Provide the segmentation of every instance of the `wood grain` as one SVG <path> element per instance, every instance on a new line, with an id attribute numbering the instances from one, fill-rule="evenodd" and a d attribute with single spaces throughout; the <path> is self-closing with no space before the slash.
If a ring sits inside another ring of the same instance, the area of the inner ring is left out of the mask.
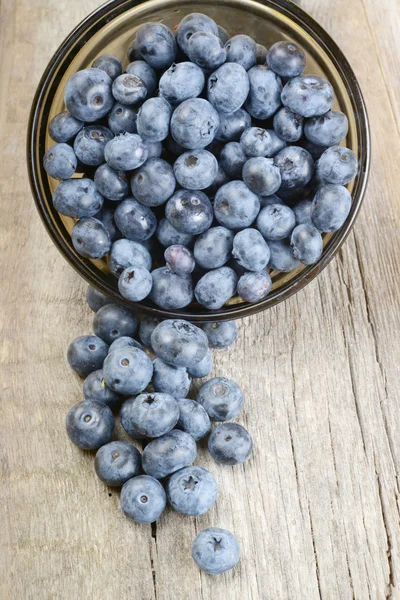
<path id="1" fill-rule="evenodd" d="M 213 471 L 221 491 L 216 505 L 207 515 L 191 520 L 167 510 L 156 527 L 134 525 L 120 514 L 118 492 L 110 492 L 94 476 L 92 453 L 82 453 L 68 443 L 62 427 L 68 406 L 81 399 L 81 382 L 72 376 L 65 362 L 65 348 L 74 337 L 90 330 L 92 315 L 83 300 L 86 287 L 53 246 L 35 212 L 26 176 L 24 150 L 28 113 L 37 82 L 54 50 L 77 22 L 101 3 L 97 0 L 71 0 L 60 9 L 60 0 L 4 0 L 0 1 L 0 130 L 2 134 L 2 158 L 0 166 L 1 227 L 0 252 L 2 283 L 0 287 L 1 443 L 0 525 L 1 529 L 0 600 L 128 599 L 143 600 L 210 600 L 218 597 L 233 600 L 379 600 L 400 598 L 400 513 L 399 509 L 400 435 L 399 359 L 400 199 L 398 191 L 400 54 L 398 35 L 399 4 L 393 0 L 304 0 L 303 5 L 332 34 L 352 64 L 366 98 L 372 128 L 373 160 L 366 202 L 351 236 L 340 253 L 318 279 L 286 303 L 240 323 L 240 340 L 230 351 L 215 353 L 215 372 L 236 379 L 246 391 L 246 410 L 240 419 L 254 436 L 255 456 L 243 466 L 229 468 L 216 465 L 201 446 L 198 462 Z M 222 576 L 213 578 L 200 572 L 190 558 L 190 545 L 197 531 L 212 524 L 234 530 L 242 546 L 241 566 Z"/>

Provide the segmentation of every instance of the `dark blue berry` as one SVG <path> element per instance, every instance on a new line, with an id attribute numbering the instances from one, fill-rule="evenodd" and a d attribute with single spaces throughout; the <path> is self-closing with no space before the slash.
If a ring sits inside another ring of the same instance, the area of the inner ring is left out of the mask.
<path id="1" fill-rule="evenodd" d="M 318 190 L 312 202 L 308 201 L 310 204 L 310 215 L 313 224 L 319 231 L 328 232 L 333 232 L 338 230 L 344 223 L 350 211 L 351 205 L 351 196 L 349 192 L 345 187 L 338 185 L 323 185 Z"/>
<path id="2" fill-rule="evenodd" d="M 277 204 L 270 204 L 261 209 L 257 219 L 257 227 L 266 240 L 280 240 L 289 236 L 295 226 L 295 216 L 292 210 L 288 206 Z"/>
<path id="3" fill-rule="evenodd" d="M 269 265 L 271 269 L 283 272 L 289 272 L 295 270 L 300 266 L 300 262 L 294 257 L 288 239 L 283 240 L 267 241 L 270 249 L 270 258 Z"/>
<path id="4" fill-rule="evenodd" d="M 190 38 L 188 44 L 188 55 L 191 61 L 204 69 L 213 70 L 217 68 L 225 62 L 227 55 L 225 47 L 219 37 L 211 33 L 203 32 L 195 32 Z"/>
<path id="5" fill-rule="evenodd" d="M 218 490 L 216 482 L 211 473 L 202 467 L 193 466 L 184 468 L 172 474 L 167 483 L 166 492 L 168 500 L 172 508 L 179 513 L 192 516 L 202 515 L 209 510 L 214 503 L 217 497 Z"/>
<path id="6" fill-rule="evenodd" d="M 283 107 L 274 115 L 273 122 L 273 126 L 276 133 L 280 138 L 287 142 L 293 142 L 297 141 L 302 137 L 303 131 L 303 126 L 304 118 L 285 107 Z"/>
<path id="7" fill-rule="evenodd" d="M 223 423 L 213 430 L 208 441 L 208 448 L 212 457 L 216 462 L 227 465 L 234 465 L 243 463 L 248 459 L 252 451 L 252 440 L 250 435 L 246 429 L 237 423 Z"/>
<path id="8" fill-rule="evenodd" d="M 66 107 L 70 114 L 78 120 L 86 122 L 93 122 L 98 120 L 107 115 L 113 106 L 114 100 L 111 89 L 112 85 L 112 80 L 106 72 L 100 69 L 94 68 L 90 68 L 76 72 L 68 81 L 66 85 L 64 99 Z"/>
<path id="9" fill-rule="evenodd" d="M 130 444 L 120 441 L 114 441 L 103 446 L 97 451 L 95 459 L 95 471 L 100 480 L 107 485 L 113 487 L 117 487 L 121 486 L 130 479 L 137 476 L 141 473 L 141 456 L 138 450 Z"/>
<path id="10" fill-rule="evenodd" d="M 189 53 L 189 42 L 191 37 L 194 33 L 201 32 L 210 33 L 218 37 L 218 28 L 215 22 L 209 17 L 200 13 L 191 13 L 183 18 L 179 24 L 176 33 L 178 45 L 187 56 Z"/>
<path id="11" fill-rule="evenodd" d="M 162 204 L 171 197 L 175 189 L 176 183 L 174 173 L 172 167 L 165 160 L 158 158 L 147 159 L 146 163 L 135 172 L 131 180 L 132 193 L 140 202 L 146 206 L 158 206 Z"/>
<path id="12" fill-rule="evenodd" d="M 238 110 L 231 114 L 220 114 L 220 124 L 216 134 L 216 139 L 224 142 L 233 141 L 238 141 L 245 130 L 251 127 L 251 118 L 247 111 L 239 108 Z"/>
<path id="13" fill-rule="evenodd" d="M 172 109 L 170 104 L 162 97 L 156 97 L 154 98 L 150 98 L 144 102 L 138 112 L 136 125 L 139 135 L 143 138 L 152 142 L 163 141 L 168 135 Z"/>
<path id="14" fill-rule="evenodd" d="M 166 310 L 175 310 L 189 305 L 193 299 L 193 286 L 191 276 L 180 276 L 172 272 L 169 267 L 161 267 L 152 271 L 153 285 L 150 295 L 150 299 L 158 306 Z"/>
<path id="15" fill-rule="evenodd" d="M 339 146 L 334 146 L 327 149 L 321 156 L 316 164 L 316 171 L 319 179 L 325 183 L 328 183 L 340 185 L 345 185 L 355 178 L 358 168 L 357 158 L 352 150 Z"/>
<path id="16" fill-rule="evenodd" d="M 143 468 L 146 473 L 157 479 L 161 479 L 193 463 L 197 455 L 196 442 L 190 435 L 185 432 L 175 429 L 149 443 L 145 448 L 143 452 L 142 459 Z"/>
<path id="17" fill-rule="evenodd" d="M 152 277 L 150 272 L 146 269 L 134 266 L 129 266 L 121 274 L 118 281 L 118 288 L 121 296 L 133 302 L 138 302 L 144 300 L 150 293 L 152 286 Z"/>
<path id="18" fill-rule="evenodd" d="M 151 256 L 147 249 L 140 243 L 132 240 L 122 239 L 113 243 L 110 254 L 108 258 L 108 263 L 111 273 L 117 277 L 128 267 L 140 267 L 151 271 L 152 261 Z"/>
<path id="19" fill-rule="evenodd" d="M 248 71 L 249 84 L 250 88 L 245 107 L 252 117 L 263 120 L 271 117 L 281 105 L 281 98 L 282 84 L 279 77 L 265 65 L 256 65 Z"/>
<path id="20" fill-rule="evenodd" d="M 56 115 L 51 121 L 49 125 L 49 135 L 56 143 L 63 143 L 67 142 L 76 136 L 79 131 L 84 127 L 84 123 L 71 115 L 67 110 Z"/>
<path id="21" fill-rule="evenodd" d="M 241 177 L 243 167 L 248 158 L 242 146 L 239 142 L 228 142 L 223 149 L 220 156 L 220 165 L 223 170 L 230 178 L 237 179 Z"/>
<path id="22" fill-rule="evenodd" d="M 128 433 L 132 430 L 138 431 L 141 436 L 148 438 L 157 438 L 169 432 L 177 423 L 179 416 L 179 408 L 173 396 L 167 393 L 156 393 L 146 394 L 139 395 L 135 398 L 131 398 L 124 402 L 120 412 L 121 424 Z"/>
<path id="23" fill-rule="evenodd" d="M 256 218 L 260 209 L 260 201 L 257 195 L 252 192 L 242 181 L 231 181 L 221 187 L 216 194 L 214 202 L 214 211 L 217 221 L 222 225 L 230 229 L 242 229 L 250 226 Z"/>
<path id="24" fill-rule="evenodd" d="M 285 190 L 291 190 L 294 188 L 300 188 L 306 185 L 311 179 L 314 169 L 314 162 L 310 154 L 304 149 L 298 146 L 288 146 L 276 154 L 274 158 L 274 163 L 280 170 L 282 179 L 281 188 Z"/>
<path id="25" fill-rule="evenodd" d="M 114 417 L 109 407 L 103 403 L 86 400 L 72 407 L 68 413 L 66 419 L 66 430 L 69 438 L 75 445 L 82 449 L 89 450 L 93 450 L 98 448 L 109 442 L 112 436 L 114 427 Z"/>
<path id="26" fill-rule="evenodd" d="M 174 139 L 185 148 L 192 149 L 203 148 L 211 143 L 219 126 L 219 117 L 217 112 L 213 106 L 206 100 L 202 98 L 191 98 L 183 102 L 177 107 L 173 113 L 171 121 L 171 133 Z"/>
<path id="27" fill-rule="evenodd" d="M 348 120 L 345 114 L 340 111 L 331 110 L 320 116 L 311 117 L 305 121 L 304 128 L 304 134 L 309 141 L 318 146 L 324 146 L 328 147 L 336 145 L 340 143 L 340 141 L 346 137 L 348 130 Z"/>
<path id="28" fill-rule="evenodd" d="M 148 151 L 145 144 L 140 136 L 136 134 L 126 133 L 121 133 L 108 142 L 104 151 L 105 160 L 113 169 L 120 171 L 127 171 L 135 169 L 141 166 L 147 159 L 148 155 Z"/>
<path id="29" fill-rule="evenodd" d="M 43 158 L 43 166 L 48 174 L 55 179 L 62 180 L 67 180 L 74 174 L 77 166 L 77 158 L 73 149 L 67 143 L 59 143 L 52 146 L 45 154 Z"/>
<path id="30" fill-rule="evenodd" d="M 239 386 L 233 381 L 226 378 L 216 377 L 208 381 L 201 387 L 196 400 L 203 406 L 212 420 L 219 421 L 227 421 L 237 416 L 242 411 L 244 399 L 243 394 Z"/>
<path id="31" fill-rule="evenodd" d="M 257 46 L 255 41 L 247 35 L 240 34 L 235 36 L 234 36 L 227 41 L 225 45 L 226 51 L 226 61 L 240 64 L 247 71 L 256 64 L 256 56 Z"/>
<path id="32" fill-rule="evenodd" d="M 160 94 L 169 102 L 173 104 L 177 104 L 185 100 L 199 96 L 204 87 L 205 81 L 205 77 L 203 72 L 200 67 L 190 62 L 184 62 L 176 64 L 172 64 L 170 68 L 164 72 L 160 79 L 159 86 Z"/>
<path id="33" fill-rule="evenodd" d="M 277 192 L 281 185 L 281 176 L 279 168 L 274 163 L 273 158 L 255 157 L 251 158 L 244 164 L 242 172 L 243 180 L 249 189 L 256 194 L 261 196 L 265 195 L 268 196 Z"/>
<path id="34" fill-rule="evenodd" d="M 191 399 L 182 398 L 177 400 L 180 413 L 179 419 L 176 427 L 184 431 L 192 436 L 194 440 L 198 441 L 207 435 L 211 428 L 210 418 L 201 404 Z"/>
<path id="35" fill-rule="evenodd" d="M 249 93 L 249 78 L 245 69 L 240 64 L 228 62 L 222 65 L 209 77 L 207 85 L 207 97 L 209 101 L 220 113 L 231 114 L 237 111 L 245 102 Z"/>
<path id="36" fill-rule="evenodd" d="M 188 368 L 188 372 L 191 377 L 196 378 L 200 378 L 207 377 L 211 373 L 213 366 L 213 357 L 211 352 L 209 348 L 204 358 L 193 366 Z"/>
<path id="37" fill-rule="evenodd" d="M 101 292 L 92 286 L 88 286 L 86 293 L 86 299 L 87 303 L 92 311 L 96 312 L 105 305 L 114 302 L 112 299 L 106 296 Z"/>
<path id="38" fill-rule="evenodd" d="M 310 222 L 296 226 L 291 235 L 291 245 L 294 257 L 304 264 L 309 265 L 318 261 L 322 254 L 323 248 L 323 241 L 320 233 Z"/>
<path id="39" fill-rule="evenodd" d="M 281 98 L 283 104 L 295 113 L 304 117 L 310 117 L 322 115 L 329 111 L 334 101 L 334 92 L 330 83 L 321 77 L 316 75 L 305 75 L 292 78 L 285 86 L 282 91 Z"/>
<path id="40" fill-rule="evenodd" d="M 206 195 L 201 191 L 183 190 L 179 190 L 167 201 L 165 212 L 165 216 L 176 229 L 184 233 L 197 235 L 202 233 L 209 228 L 213 220 L 213 209 L 210 201 Z"/>
<path id="41" fill-rule="evenodd" d="M 207 337 L 201 329 L 186 321 L 179 319 L 168 319 L 160 323 L 153 332 L 151 338 L 152 347 L 155 353 L 165 362 L 174 366 L 181 367 L 191 367 L 203 359 L 207 353 L 208 345 Z"/>
<path id="42" fill-rule="evenodd" d="M 151 359 L 141 350 L 137 348 L 127 346 L 114 351 L 108 355 L 104 361 L 103 369 L 103 373 L 106 385 L 120 394 L 127 395 L 139 394 L 145 389 L 151 380 L 153 372 L 153 367 Z"/>
<path id="43" fill-rule="evenodd" d="M 271 137 L 267 130 L 257 127 L 250 127 L 244 131 L 240 138 L 240 143 L 246 155 L 250 157 L 259 157 L 270 156 L 272 147 L 272 142 Z"/>
<path id="44" fill-rule="evenodd" d="M 192 234 L 187 234 L 179 231 L 165 218 L 160 220 L 156 233 L 156 236 L 161 245 L 165 247 L 168 247 L 172 245 L 179 244 L 189 247 L 192 245 L 194 239 Z"/>
<path id="45" fill-rule="evenodd" d="M 227 530 L 218 528 L 209 528 L 200 532 L 195 539 L 192 545 L 192 556 L 197 565 L 208 574 L 215 575 L 223 573 L 235 567 L 240 559 L 240 547 L 234 535 Z"/>
<path id="46" fill-rule="evenodd" d="M 129 64 L 126 68 L 126 72 L 131 75 L 134 75 L 140 78 L 144 83 L 146 87 L 147 91 L 147 97 L 152 96 L 157 86 L 158 78 L 156 73 L 152 67 L 148 63 L 143 60 L 135 60 Z"/>
<path id="47" fill-rule="evenodd" d="M 117 304 L 107 304 L 96 312 L 93 322 L 93 331 L 108 344 L 110 344 L 119 337 L 126 336 L 134 337 L 137 327 L 137 319 L 133 312 L 121 305 Z"/>
<path id="48" fill-rule="evenodd" d="M 165 70 L 174 62 L 177 52 L 177 47 L 174 34 L 168 27 L 161 23 L 147 23 L 139 27 L 136 33 L 136 43 L 137 51 L 150 66 L 157 70 Z"/>
<path id="49" fill-rule="evenodd" d="M 245 273 L 239 277 L 237 288 L 238 295 L 246 302 L 256 302 L 266 297 L 270 292 L 272 285 L 271 277 L 266 269 L 258 272 L 249 272 Z"/>
<path id="50" fill-rule="evenodd" d="M 195 261 L 192 253 L 189 249 L 182 245 L 171 245 L 165 250 L 164 255 L 167 265 L 174 273 L 181 276 L 188 275 L 193 272 L 195 265 Z"/>
<path id="51" fill-rule="evenodd" d="M 207 336 L 210 347 L 217 349 L 226 349 L 236 341 L 238 333 L 237 327 L 235 321 L 225 321 L 221 322 L 212 322 L 204 324 L 202 327 Z"/>
<path id="52" fill-rule="evenodd" d="M 157 225 L 157 221 L 155 215 L 148 207 L 144 206 L 134 198 L 127 198 L 119 204 L 115 211 L 115 221 L 118 228 L 125 237 L 131 240 L 138 241 L 144 241 L 151 237 L 155 232 Z"/>
<path id="53" fill-rule="evenodd" d="M 248 228 L 237 233 L 234 237 L 232 255 L 237 261 L 242 266 L 246 269 L 252 271 L 260 271 L 266 267 L 269 261 L 270 255 L 269 248 L 262 235 L 256 229 Z"/>
<path id="54" fill-rule="evenodd" d="M 210 186 L 216 178 L 218 171 L 218 163 L 214 155 L 206 150 L 192 150 L 183 154 L 177 158 L 174 164 L 174 173 L 177 181 L 183 188 L 191 190 L 202 190 Z"/>
<path id="55" fill-rule="evenodd" d="M 185 367 L 177 367 L 166 363 L 160 358 L 156 358 L 153 362 L 153 370 L 154 368 L 152 383 L 155 391 L 169 394 L 175 398 L 181 398 L 186 397 L 190 388 L 191 380 Z"/>
<path id="56" fill-rule="evenodd" d="M 82 257 L 94 259 L 101 258 L 111 250 L 111 240 L 110 235 L 101 221 L 92 217 L 88 218 L 83 216 L 73 227 L 71 236 L 73 245 L 76 250 Z"/>
<path id="57" fill-rule="evenodd" d="M 155 522 L 164 510 L 166 506 L 166 495 L 163 487 L 155 478 L 145 475 L 140 475 L 127 481 L 122 487 L 120 501 L 122 510 L 126 516 L 139 523 L 145 524 Z"/>
<path id="58" fill-rule="evenodd" d="M 100 69 L 106 72 L 112 80 L 116 79 L 120 75 L 122 74 L 122 65 L 120 60 L 116 57 L 112 55 L 108 54 L 102 54 L 93 62 L 92 67 L 95 68 Z"/>
<path id="59" fill-rule="evenodd" d="M 127 106 L 119 103 L 115 103 L 108 117 L 108 127 L 115 135 L 123 133 L 136 133 L 137 131 L 136 122 L 138 109 L 132 106 Z"/>
<path id="60" fill-rule="evenodd" d="M 230 268 L 225 266 L 210 271 L 201 277 L 195 288 L 195 296 L 198 302 L 207 309 L 214 310 L 220 309 L 236 292 L 237 280 L 237 274 Z"/>
<path id="61" fill-rule="evenodd" d="M 108 353 L 108 345 L 101 339 L 95 335 L 86 335 L 76 338 L 70 345 L 67 354 L 67 359 L 70 366 L 77 374 L 83 377 L 87 377 L 92 372 L 101 369 L 104 361 Z"/>
<path id="62" fill-rule="evenodd" d="M 194 247 L 194 254 L 196 261 L 202 268 L 211 269 L 222 267 L 228 260 L 231 255 L 233 244 L 233 233 L 228 229 L 221 226 L 210 228 L 197 238 Z"/>
<path id="63" fill-rule="evenodd" d="M 123 171 L 117 171 L 113 169 L 107 164 L 100 165 L 94 174 L 94 182 L 99 192 L 106 198 L 113 201 L 119 201 L 124 199 L 129 193 L 129 184 L 126 175 Z"/>
<path id="64" fill-rule="evenodd" d="M 57 211 L 66 216 L 77 218 L 94 216 L 103 207 L 103 197 L 98 191 L 93 181 L 85 178 L 71 179 L 61 182 L 56 189 L 53 195 L 53 204 Z"/>
<path id="65" fill-rule="evenodd" d="M 270 47 L 268 51 L 266 61 L 270 69 L 282 77 L 289 78 L 295 77 L 302 74 L 306 64 L 306 58 L 303 50 L 296 44 L 290 41 L 279 41 Z"/>

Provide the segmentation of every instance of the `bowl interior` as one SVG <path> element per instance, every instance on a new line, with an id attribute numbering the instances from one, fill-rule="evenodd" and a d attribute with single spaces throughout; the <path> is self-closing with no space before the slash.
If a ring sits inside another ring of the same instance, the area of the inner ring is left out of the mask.
<path id="1" fill-rule="evenodd" d="M 245 0 L 206 1 L 196 3 L 195 11 L 206 13 L 231 34 L 245 33 L 267 47 L 282 39 L 296 41 L 304 50 L 307 57 L 306 73 L 320 74 L 331 82 L 335 91 L 335 108 L 343 111 L 349 119 L 349 132 L 342 144 L 352 149 L 359 158 L 360 168 L 357 177 L 348 187 L 353 197 L 352 209 L 344 226 L 337 233 L 324 235 L 324 252 L 319 262 L 311 266 L 303 266 L 291 273 L 271 272 L 273 286 L 269 296 L 259 303 L 249 304 L 236 297 L 219 311 L 209 311 L 196 304 L 174 313 L 192 320 L 206 320 L 239 317 L 271 306 L 299 290 L 326 266 L 349 232 L 358 211 L 366 184 L 369 161 L 369 147 L 368 126 L 363 100 L 356 80 L 346 60 L 329 36 L 300 8 L 283 0 L 268 0 L 262 3 Z M 65 108 L 63 99 L 66 82 L 76 71 L 89 67 L 99 54 L 110 53 L 120 58 L 124 66 L 128 65 L 127 50 L 139 25 L 149 21 L 163 22 L 172 29 L 187 14 L 194 11 L 193 2 L 173 0 L 162 1 L 156 0 L 142 3 L 126 0 L 108 3 L 93 13 L 73 31 L 56 53 L 42 78 L 32 110 L 28 144 L 28 159 L 32 186 L 39 210 L 52 237 L 65 256 L 85 279 L 105 293 L 121 300 L 117 287 L 117 280 L 109 273 L 106 260 L 87 260 L 76 254 L 71 241 L 71 233 L 75 220 L 58 214 L 53 207 L 51 198 L 58 182 L 47 175 L 42 166 L 42 156 L 54 143 L 48 134 L 48 122 Z M 141 310 L 162 317 L 171 316 L 171 312 L 160 310 L 149 301 L 140 304 Z"/>

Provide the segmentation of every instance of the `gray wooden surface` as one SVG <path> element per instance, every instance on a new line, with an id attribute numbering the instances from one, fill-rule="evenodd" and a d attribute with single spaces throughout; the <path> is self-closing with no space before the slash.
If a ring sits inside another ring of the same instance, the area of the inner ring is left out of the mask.
<path id="1" fill-rule="evenodd" d="M 400 9 L 398 0 L 304 0 L 303 5 L 331 33 L 351 62 L 365 94 L 372 126 L 373 158 L 370 181 L 363 210 L 343 250 L 318 279 L 286 303 L 241 323 L 239 343 L 228 352 L 215 354 L 215 373 L 231 376 L 244 387 L 247 405 L 242 420 L 254 436 L 255 452 L 250 462 L 236 468 L 218 467 L 202 448 L 198 462 L 213 471 L 221 488 L 215 508 L 201 518 L 189 519 L 168 511 L 154 529 L 129 522 L 119 511 L 118 493 L 109 491 L 94 475 L 92 457 L 71 446 L 63 431 L 66 410 L 81 398 L 81 385 L 66 366 L 65 353 L 69 341 L 90 329 L 92 315 L 83 301 L 85 286 L 53 246 L 35 212 L 26 174 L 24 148 L 28 113 L 37 82 L 56 47 L 77 22 L 101 3 L 97 0 L 0 0 L 0 121 L 1 143 L 0 184 L 1 211 L 0 360 L 1 369 L 0 436 L 0 596 L 1 600 L 131 599 L 138 600 L 301 600 L 400 599 L 400 555 L 399 493 L 400 445 L 399 350 L 400 210 L 399 179 Z M 243 548 L 240 567 L 216 579 L 200 573 L 190 557 L 190 544 L 197 531 L 212 524 L 234 530 Z"/>

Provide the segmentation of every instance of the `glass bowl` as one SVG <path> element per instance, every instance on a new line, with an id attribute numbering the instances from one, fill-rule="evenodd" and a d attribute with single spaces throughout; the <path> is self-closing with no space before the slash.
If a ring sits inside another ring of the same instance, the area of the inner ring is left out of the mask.
<path id="1" fill-rule="evenodd" d="M 339 48 L 326 32 L 301 8 L 286 0 L 266 0 L 259 2 L 248 0 L 204 0 L 195 4 L 189 0 L 152 0 L 145 2 L 130 0 L 114 0 L 103 5 L 91 14 L 73 30 L 53 56 L 41 79 L 33 102 L 28 129 L 27 154 L 29 177 L 35 201 L 42 219 L 52 239 L 67 260 L 87 282 L 105 294 L 132 308 L 159 318 L 183 318 L 193 321 L 223 320 L 247 316 L 275 305 L 300 290 L 318 274 L 334 256 L 348 235 L 359 211 L 366 187 L 370 160 L 370 144 L 368 119 L 364 102 L 357 80 L 349 64 Z M 328 79 L 334 87 L 336 98 L 334 108 L 342 110 L 349 119 L 349 132 L 343 144 L 352 149 L 359 158 L 359 170 L 356 178 L 348 187 L 353 199 L 350 213 L 343 227 L 333 234 L 324 234 L 324 249 L 320 260 L 314 265 L 301 267 L 292 273 L 271 272 L 273 284 L 270 294 L 259 302 L 250 304 L 236 296 L 218 311 L 210 311 L 196 303 L 178 311 L 167 311 L 157 307 L 148 300 L 137 305 L 122 298 L 118 293 L 117 279 L 109 273 L 106 260 L 90 260 L 82 258 L 73 247 L 71 237 L 74 220 L 59 214 L 53 207 L 52 195 L 58 183 L 47 175 L 42 165 L 42 157 L 53 143 L 48 133 L 48 124 L 53 117 L 64 109 L 63 99 L 66 82 L 73 73 L 91 65 L 98 55 L 105 53 L 115 54 L 122 60 L 125 67 L 128 62 L 127 50 L 138 26 L 149 21 L 161 21 L 172 29 L 183 17 L 194 10 L 211 16 L 232 35 L 240 33 L 250 34 L 257 42 L 268 47 L 280 39 L 294 40 L 304 49 L 307 59 L 306 72 L 321 75 Z"/>

